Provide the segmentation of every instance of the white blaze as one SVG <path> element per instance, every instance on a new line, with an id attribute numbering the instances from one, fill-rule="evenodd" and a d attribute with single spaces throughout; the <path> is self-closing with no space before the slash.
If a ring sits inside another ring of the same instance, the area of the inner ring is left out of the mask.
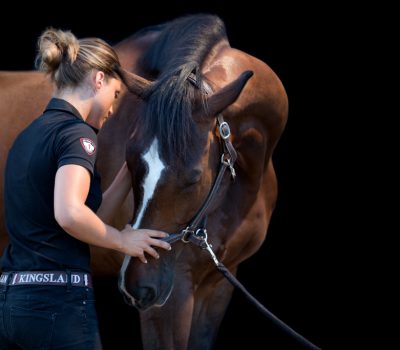
<path id="1" fill-rule="evenodd" d="M 136 229 L 139 227 L 147 207 L 153 196 L 158 182 L 161 176 L 162 171 L 165 167 L 164 163 L 160 159 L 158 151 L 158 141 L 156 137 L 147 151 L 142 157 L 143 161 L 147 164 L 148 172 L 143 180 L 143 199 L 139 213 L 132 227 L 132 228 Z M 120 283 L 120 289 L 130 300 L 134 305 L 134 299 L 128 292 L 125 288 L 125 272 L 129 263 L 131 256 L 125 255 L 124 261 L 120 271 L 121 278 Z"/>

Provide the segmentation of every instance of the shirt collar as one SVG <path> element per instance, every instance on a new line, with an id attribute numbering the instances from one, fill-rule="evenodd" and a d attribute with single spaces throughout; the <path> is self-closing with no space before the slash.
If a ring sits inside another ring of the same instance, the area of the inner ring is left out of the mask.
<path id="1" fill-rule="evenodd" d="M 44 112 L 51 110 L 58 110 L 66 112 L 85 122 L 82 116 L 76 108 L 71 104 L 65 100 L 63 99 L 56 98 L 52 98 L 49 102 Z M 96 134 L 100 131 L 96 128 L 86 123 L 88 125 L 94 130 Z"/>
<path id="2" fill-rule="evenodd" d="M 82 120 L 84 120 L 83 118 L 77 109 L 71 104 L 65 100 L 57 98 L 52 98 L 49 102 L 45 110 L 45 112 L 49 110 L 59 110 L 67 112 Z"/>

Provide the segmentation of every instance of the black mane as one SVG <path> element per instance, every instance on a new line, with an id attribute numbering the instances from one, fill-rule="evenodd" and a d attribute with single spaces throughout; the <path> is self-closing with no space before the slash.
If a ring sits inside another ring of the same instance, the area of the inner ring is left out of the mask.
<path id="1" fill-rule="evenodd" d="M 198 86 L 201 86 L 201 78 L 200 69 L 203 62 L 214 45 L 226 36 L 225 26 L 221 19 L 213 15 L 200 14 L 181 17 L 156 28 L 160 30 L 159 36 L 143 57 L 142 63 L 146 71 L 158 78 L 147 93 L 147 104 L 144 118 L 141 122 L 147 136 L 157 136 L 161 153 L 167 162 L 178 160 L 185 162 L 193 156 L 196 151 L 196 126 L 192 119 L 192 104 L 197 89 L 188 80 L 189 74 L 194 73 Z"/>

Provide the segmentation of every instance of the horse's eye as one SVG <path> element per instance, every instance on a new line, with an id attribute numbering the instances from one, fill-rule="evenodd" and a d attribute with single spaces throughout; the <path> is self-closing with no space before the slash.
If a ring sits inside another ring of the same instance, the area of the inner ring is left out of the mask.
<path id="1" fill-rule="evenodd" d="M 186 180 L 186 182 L 185 180 L 187 186 L 193 185 L 199 182 L 202 176 L 202 170 L 198 169 L 193 169 L 187 173 Z"/>

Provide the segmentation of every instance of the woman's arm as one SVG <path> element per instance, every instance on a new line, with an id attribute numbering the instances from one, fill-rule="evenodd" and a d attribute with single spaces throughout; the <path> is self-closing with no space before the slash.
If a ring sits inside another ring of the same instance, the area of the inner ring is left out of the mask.
<path id="1" fill-rule="evenodd" d="M 60 167 L 56 174 L 54 194 L 54 207 L 55 219 L 64 230 L 72 236 L 84 242 L 101 247 L 110 248 L 122 252 L 127 255 L 139 257 L 143 262 L 147 262 L 143 252 L 145 252 L 158 259 L 158 254 L 152 246 L 163 248 L 169 250 L 171 245 L 153 237 L 167 237 L 166 233 L 158 231 L 144 229 L 134 230 L 127 226 L 122 232 L 104 223 L 85 203 L 89 191 L 90 183 L 90 174 L 88 170 L 80 165 L 69 164 Z"/>
<path id="2" fill-rule="evenodd" d="M 103 194 L 103 198 L 102 203 L 100 207 L 96 213 L 99 218 L 105 223 L 110 224 L 115 215 L 117 211 L 122 205 L 132 186 L 131 175 L 128 169 L 126 162 L 125 161 L 112 183 Z"/>

